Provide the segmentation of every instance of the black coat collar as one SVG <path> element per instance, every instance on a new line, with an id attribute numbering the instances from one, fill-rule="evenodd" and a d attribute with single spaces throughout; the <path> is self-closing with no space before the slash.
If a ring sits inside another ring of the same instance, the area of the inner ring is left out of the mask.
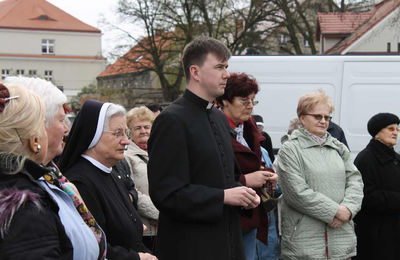
<path id="1" fill-rule="evenodd" d="M 208 101 L 203 99 L 196 95 L 192 92 L 190 90 L 186 89 L 183 95 L 184 98 L 187 99 L 203 110 L 209 110 L 213 108 L 214 104 L 215 103 L 211 103 Z"/>
<path id="2" fill-rule="evenodd" d="M 46 167 L 42 165 L 40 165 L 29 159 L 25 159 L 24 166 L 20 173 L 25 175 L 29 177 L 29 179 L 33 180 L 37 180 L 44 175 L 44 174 L 54 170 L 54 167 Z M 13 165 L 7 167 L 3 164 L 5 163 L 1 163 L 0 172 L 1 175 L 9 175 L 9 172 L 12 172 L 14 168 L 15 170 L 17 167 L 17 165 L 15 161 L 10 163 Z M 1 158 L 0 160 L 6 160 L 2 158 Z M 7 159 L 10 160 L 10 158 Z"/>
<path id="3" fill-rule="evenodd" d="M 379 141 L 374 139 L 371 139 L 370 143 L 366 146 L 372 150 L 380 163 L 385 164 L 396 159 L 400 161 L 400 156 L 395 152 L 393 148 L 391 148 Z"/>

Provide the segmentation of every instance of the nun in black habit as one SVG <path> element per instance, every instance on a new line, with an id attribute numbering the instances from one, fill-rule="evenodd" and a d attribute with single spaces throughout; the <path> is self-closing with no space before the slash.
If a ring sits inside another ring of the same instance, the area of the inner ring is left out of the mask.
<path id="1" fill-rule="evenodd" d="M 126 132 L 125 109 L 121 106 L 110 103 L 105 103 L 93 100 L 87 100 L 82 107 L 72 126 L 60 163 L 60 167 L 69 180 L 75 184 L 90 211 L 105 233 L 107 241 L 107 259 L 156 259 L 142 243 L 143 225 L 128 194 L 128 190 L 120 178 L 122 174 L 116 172 L 124 157 L 125 146 L 130 144 Z"/>

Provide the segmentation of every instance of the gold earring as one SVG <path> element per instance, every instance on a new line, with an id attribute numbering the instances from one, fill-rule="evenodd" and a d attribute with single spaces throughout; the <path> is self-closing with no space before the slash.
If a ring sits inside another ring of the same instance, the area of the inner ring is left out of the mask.
<path id="1" fill-rule="evenodd" d="M 41 145 L 39 144 L 37 144 L 37 150 L 35 151 L 35 155 L 36 154 L 40 153 L 41 149 Z"/>

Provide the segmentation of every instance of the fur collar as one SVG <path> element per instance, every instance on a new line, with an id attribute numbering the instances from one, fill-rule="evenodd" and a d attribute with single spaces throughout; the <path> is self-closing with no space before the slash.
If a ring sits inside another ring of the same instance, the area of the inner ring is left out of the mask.
<path id="1" fill-rule="evenodd" d="M 9 188 L 11 189 L 6 189 L 0 190 L 0 238 L 3 240 L 11 224 L 13 218 L 16 213 L 24 204 L 28 202 L 32 202 L 35 207 L 39 210 L 41 209 L 40 202 L 39 194 L 33 192 L 29 190 L 20 190 L 13 188 Z"/>

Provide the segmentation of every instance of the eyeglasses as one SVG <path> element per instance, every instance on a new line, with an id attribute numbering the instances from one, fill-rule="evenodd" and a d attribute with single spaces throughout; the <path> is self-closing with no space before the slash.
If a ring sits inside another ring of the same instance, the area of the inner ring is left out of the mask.
<path id="1" fill-rule="evenodd" d="M 391 132 L 398 131 L 396 132 L 400 132 L 400 128 L 399 127 L 391 126 L 390 127 L 386 127 L 386 129 L 387 129 Z"/>
<path id="2" fill-rule="evenodd" d="M 314 117 L 317 121 L 321 121 L 323 119 L 328 122 L 332 119 L 332 116 L 323 115 L 319 114 L 303 114 L 305 115 L 309 115 Z"/>
<path id="3" fill-rule="evenodd" d="M 247 99 L 245 100 L 239 99 L 239 101 L 240 101 L 242 105 L 247 106 L 251 104 L 254 106 L 258 104 L 259 102 L 260 101 Z"/>
<path id="4" fill-rule="evenodd" d="M 150 130 L 151 129 L 151 125 L 146 125 L 142 126 L 137 126 L 133 128 L 133 131 L 139 131 L 143 128 L 146 130 Z"/>
<path id="5" fill-rule="evenodd" d="M 127 138 L 130 139 L 130 130 L 129 128 L 125 129 L 127 130 L 119 129 L 112 131 L 105 130 L 102 132 L 107 132 L 112 134 L 115 138 L 120 139 L 122 139 L 125 134 Z"/>

